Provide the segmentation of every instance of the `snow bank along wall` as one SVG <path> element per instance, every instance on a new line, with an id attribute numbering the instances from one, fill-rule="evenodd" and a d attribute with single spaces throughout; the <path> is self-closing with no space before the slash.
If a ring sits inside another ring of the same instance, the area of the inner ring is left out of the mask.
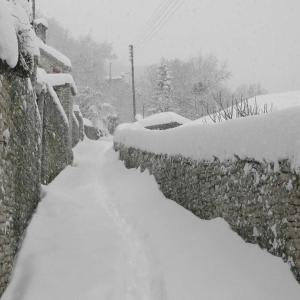
<path id="1" fill-rule="evenodd" d="M 27 52 L 23 54 L 24 49 L 16 43 L 16 62 L 19 58 L 18 64 L 11 65 L 13 48 L 6 52 L 2 50 L 8 49 L 5 38 L 1 37 L 3 26 L 0 30 L 0 298 L 7 285 L 11 274 L 15 256 L 20 246 L 25 229 L 40 199 L 41 183 L 49 183 L 67 165 L 73 161 L 72 146 L 76 144 L 79 136 L 83 139 L 83 130 L 79 132 L 80 128 L 72 125 L 74 121 L 72 94 L 75 92 L 69 82 L 61 82 L 61 75 L 58 84 L 52 81 L 48 81 L 41 69 L 37 69 L 37 61 L 40 68 L 44 68 L 43 62 L 50 62 L 51 54 L 43 59 L 42 52 L 39 58 L 37 53 Z M 12 19 L 19 20 L 19 18 L 9 18 L 10 11 L 5 9 L 14 2 L 0 2 L 0 10 L 2 14 L 6 14 L 8 28 Z M 45 35 L 46 28 L 37 23 L 40 28 L 39 32 Z M 57 57 L 53 59 L 52 67 L 55 67 Z M 38 42 L 39 48 L 47 46 Z M 22 25 L 28 23 L 21 19 Z M 20 34 L 12 30 L 11 34 Z M 33 34 L 31 41 L 37 37 Z M 76 137 L 76 141 L 72 140 L 72 136 Z M 60 65 L 54 70 L 59 71 Z M 55 94 L 55 88 L 59 95 Z"/>
<path id="2" fill-rule="evenodd" d="M 180 133 L 181 128 L 158 132 L 151 132 L 144 129 L 136 129 L 133 125 L 117 129 L 114 146 L 127 168 L 140 168 L 143 172 L 146 168 L 155 178 L 165 196 L 181 205 L 203 219 L 224 218 L 235 232 L 239 234 L 245 241 L 258 244 L 264 249 L 290 263 L 291 268 L 296 278 L 300 283 L 300 177 L 291 164 L 291 160 L 287 158 L 274 161 L 270 161 L 234 155 L 225 159 L 221 156 L 210 159 L 201 159 L 201 153 L 198 158 L 183 154 L 176 154 L 180 147 L 175 148 L 167 137 L 171 135 L 178 138 L 181 144 L 188 148 L 197 137 L 190 131 L 190 137 L 186 136 L 190 130 L 185 131 L 186 139 Z M 198 134 L 203 150 L 209 142 Z M 265 132 L 263 143 L 272 144 L 272 140 L 268 140 L 268 132 Z M 220 138 L 222 142 L 222 136 L 211 136 L 210 139 Z M 171 149 L 163 148 L 163 144 L 170 145 Z M 281 136 L 279 131 L 277 139 L 280 143 Z M 261 142 L 253 140 L 260 147 Z M 294 120 L 297 126 L 300 121 Z M 270 130 L 277 130 L 271 126 Z M 199 126 L 198 132 L 202 131 Z M 239 148 L 237 144 L 237 152 Z"/>

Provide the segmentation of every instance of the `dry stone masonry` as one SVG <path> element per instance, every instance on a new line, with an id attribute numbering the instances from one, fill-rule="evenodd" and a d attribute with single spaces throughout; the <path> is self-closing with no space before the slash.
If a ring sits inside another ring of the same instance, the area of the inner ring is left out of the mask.
<path id="1" fill-rule="evenodd" d="M 60 80 L 65 78 L 70 81 L 55 85 L 47 81 L 47 73 L 71 72 L 71 64 L 63 54 L 45 44 L 47 23 L 44 19 L 35 22 L 36 34 L 41 38 L 37 40 L 40 50 L 40 57 L 34 56 L 26 61 L 27 56 L 13 68 L 0 58 L 0 298 L 3 293 L 9 281 L 13 266 L 15 257 L 20 246 L 28 223 L 38 204 L 40 197 L 41 184 L 48 184 L 68 165 L 73 163 L 73 156 L 72 147 L 84 138 L 83 129 L 83 119 L 79 108 L 77 108 L 77 118 L 73 112 L 73 97 L 76 92 L 74 83 L 70 74 L 58 75 Z M 19 59 L 23 56 L 19 53 Z"/>
<path id="2" fill-rule="evenodd" d="M 21 238 L 31 216 L 37 205 L 40 198 L 41 149 L 41 121 L 36 102 L 35 94 L 31 87 L 31 79 L 18 77 L 12 73 L 4 73 L 0 75 L 0 186 L 0 297 L 3 292 L 8 282 L 11 271 L 12 271 L 13 261 L 19 247 Z"/>
<path id="3" fill-rule="evenodd" d="M 274 255 L 282 257 L 284 261 L 289 262 L 296 279 L 300 282 L 300 175 L 292 171 L 288 159 L 277 163 L 264 163 L 253 160 L 242 160 L 238 157 L 232 160 L 221 161 L 216 158 L 214 162 L 192 160 L 181 156 L 172 156 L 155 154 L 120 144 L 115 143 L 115 149 L 120 153 L 120 159 L 124 161 L 127 168 L 138 168 L 142 171 L 148 169 L 154 176 L 162 191 L 166 197 L 173 200 L 203 219 L 223 218 L 230 224 L 231 228 L 241 236 L 247 242 L 259 244 L 261 248 L 265 249 Z"/>
<path id="4" fill-rule="evenodd" d="M 43 117 L 43 127 L 42 150 L 42 164 L 41 179 L 43 184 L 47 184 L 51 182 L 67 165 L 71 164 L 73 160 L 73 156 L 70 144 L 69 128 L 69 124 L 61 114 L 58 107 L 56 102 L 53 99 L 49 92 L 43 92 L 39 97 L 39 99 L 42 98 L 44 102 Z"/>

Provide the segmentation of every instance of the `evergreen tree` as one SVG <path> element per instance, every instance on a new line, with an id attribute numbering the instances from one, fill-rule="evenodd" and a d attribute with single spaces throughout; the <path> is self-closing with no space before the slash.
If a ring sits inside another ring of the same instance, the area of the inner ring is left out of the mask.
<path id="1" fill-rule="evenodd" d="M 160 63 L 162 64 L 158 67 L 157 74 L 157 79 L 154 98 L 153 108 L 154 112 L 163 112 L 168 111 L 172 109 L 173 99 L 173 93 L 172 82 L 170 72 L 166 64 L 164 63 Z"/>

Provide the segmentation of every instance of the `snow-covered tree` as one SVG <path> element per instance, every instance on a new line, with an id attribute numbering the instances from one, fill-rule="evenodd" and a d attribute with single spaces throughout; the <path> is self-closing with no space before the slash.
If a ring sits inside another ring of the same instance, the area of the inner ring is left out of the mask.
<path id="1" fill-rule="evenodd" d="M 163 112 L 168 111 L 172 109 L 173 99 L 173 92 L 171 75 L 167 65 L 166 65 L 163 61 L 159 67 L 158 66 L 157 73 L 157 78 L 154 97 L 153 102 L 153 109 L 157 112 Z"/>

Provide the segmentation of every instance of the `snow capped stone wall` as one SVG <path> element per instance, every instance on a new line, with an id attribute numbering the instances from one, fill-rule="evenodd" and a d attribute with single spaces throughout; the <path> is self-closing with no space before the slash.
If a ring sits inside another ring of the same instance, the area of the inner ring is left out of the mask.
<path id="1" fill-rule="evenodd" d="M 20 21 L 20 25 L 26 25 L 25 32 L 31 35 L 15 36 L 21 34 L 23 29 L 18 27 L 18 31 L 10 30 L 11 13 L 15 12 L 7 9 L 15 6 L 19 8 L 19 3 L 29 4 L 24 0 L 12 1 L 0 0 L 0 25 L 6 25 L 0 28 L 0 298 L 7 285 L 12 271 L 15 256 L 20 245 L 27 225 L 40 199 L 41 183 L 47 184 L 55 178 L 66 166 L 72 163 L 73 159 L 72 145 L 79 140 L 79 125 L 73 111 L 73 96 L 76 92 L 76 87 L 71 74 L 47 75 L 45 70 L 37 67 L 44 67 L 50 72 L 69 72 L 71 68 L 70 60 L 54 49 L 46 45 L 40 40 L 40 45 L 31 27 L 27 14 L 23 15 L 22 8 L 16 15 Z M 36 59 L 39 54 L 37 44 L 42 50 L 40 60 Z M 17 45 L 12 42 L 18 40 Z M 37 24 L 42 24 L 40 19 Z M 81 127 L 83 132 L 83 120 Z M 29 39 L 33 44 L 29 43 Z"/>
<path id="2" fill-rule="evenodd" d="M 68 165 L 72 163 L 73 157 L 72 150 L 69 144 L 69 124 L 65 120 L 64 116 L 60 113 L 60 108 L 57 104 L 56 99 L 51 95 L 49 91 L 44 91 L 38 95 L 38 99 L 39 107 L 43 107 L 42 119 L 43 123 L 42 153 L 42 159 L 41 180 L 43 184 L 48 184 Z"/>
<path id="3" fill-rule="evenodd" d="M 6 74 L 0 74 L 0 297 L 8 282 L 13 265 L 13 261 L 20 244 L 21 238 L 28 222 L 40 198 L 41 147 L 41 121 L 36 102 L 35 94 L 32 88 L 30 79 L 17 77 L 14 73 L 10 73 L 8 77 Z"/>
<path id="4" fill-rule="evenodd" d="M 257 243 L 264 249 L 275 255 L 282 257 L 284 261 L 289 262 L 292 270 L 298 281 L 300 282 L 300 176 L 292 170 L 288 160 L 282 160 L 277 164 L 237 158 L 220 161 L 216 156 L 215 161 L 195 160 L 178 155 L 156 154 L 115 142 L 115 149 L 120 152 L 120 157 L 128 168 L 138 168 L 142 170 L 148 169 L 154 176 L 162 191 L 166 197 L 175 201 L 203 219 L 224 218 L 237 233 L 246 241 L 252 243 Z"/>

